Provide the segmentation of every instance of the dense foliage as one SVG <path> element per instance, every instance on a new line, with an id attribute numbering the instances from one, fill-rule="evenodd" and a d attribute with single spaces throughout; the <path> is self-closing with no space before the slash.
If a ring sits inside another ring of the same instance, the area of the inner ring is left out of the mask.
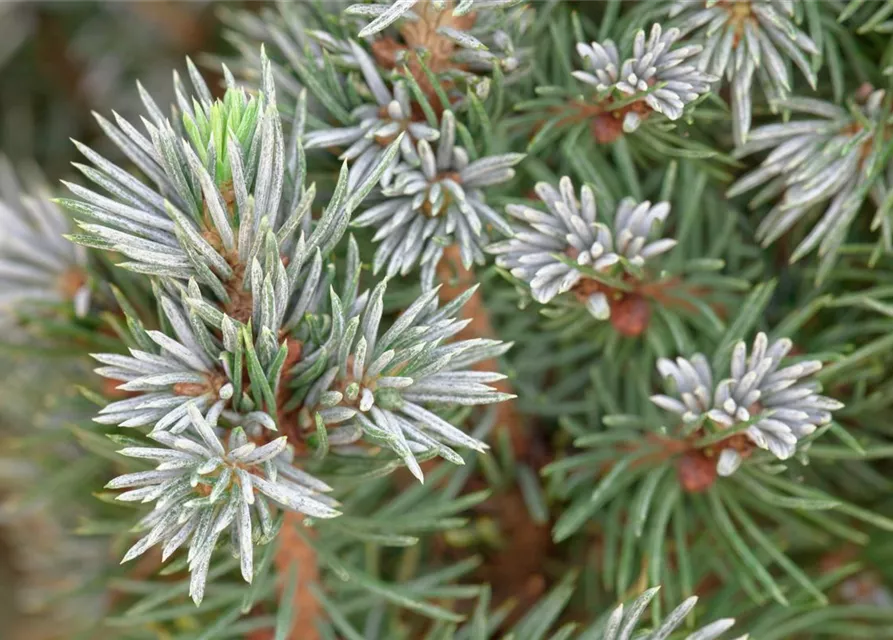
<path id="1" fill-rule="evenodd" d="M 12 381 L 3 386 L 0 443 L 0 577 L 13 586 L 0 625 L 3 638 L 330 639 L 540 639 L 893 638 L 893 499 L 889 470 L 893 376 L 893 259 L 893 1 L 726 0 L 636 1 L 404 0 L 359 3 L 311 2 L 216 6 L 221 36 L 190 39 L 171 86 L 155 79 L 171 59 L 122 28 L 116 39 L 72 11 L 22 4 L 0 10 L 19 27 L 0 50 L 3 85 L 22 82 L 24 65 L 46 60 L 45 39 L 73 32 L 82 72 L 56 101 L 70 115 L 89 104 L 94 121 L 52 126 L 54 108 L 22 106 L 36 135 L 7 135 L 0 167 L 0 346 Z M 99 44 L 105 36 L 132 57 L 105 73 Z M 73 171 L 60 170 L 55 137 L 75 132 Z M 203 4 L 156 23 L 209 20 Z M 106 25 L 131 24 L 118 9 L 98 5 Z M 27 154 L 61 185 L 49 186 Z"/>

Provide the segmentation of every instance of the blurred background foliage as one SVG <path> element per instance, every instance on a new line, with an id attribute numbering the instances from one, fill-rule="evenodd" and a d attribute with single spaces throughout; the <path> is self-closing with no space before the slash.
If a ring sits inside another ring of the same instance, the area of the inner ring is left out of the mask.
<path id="1" fill-rule="evenodd" d="M 71 174 L 77 151 L 70 141 L 71 137 L 104 150 L 108 146 L 90 112 L 114 109 L 126 117 L 137 117 L 140 107 L 134 81 L 138 80 L 162 101 L 172 100 L 171 69 L 184 67 L 184 56 L 193 56 L 221 45 L 220 28 L 212 3 L 202 0 L 185 2 L 139 1 L 120 2 L 1 0 L 0 5 L 0 153 L 11 159 L 19 172 L 39 166 L 50 185 Z M 82 362 L 58 357 L 51 362 L 31 359 L 7 346 L 0 354 L 0 458 L 5 459 L 0 476 L 0 639 L 73 638 L 73 619 L 100 618 L 105 593 L 87 583 L 109 553 L 88 538 L 71 538 L 67 533 L 77 525 L 79 515 L 59 487 L 45 487 L 39 498 L 35 495 L 36 469 L 22 460 L 39 454 L 61 465 L 73 463 L 76 455 L 61 434 L 72 421 L 72 400 L 79 393 L 72 382 L 83 381 L 88 372 Z M 5 341 L 22 347 L 27 340 L 14 326 L 0 326 Z M 73 587 L 81 587 L 87 601 L 53 594 L 67 593 Z M 62 446 L 46 448 L 46 442 L 55 440 Z M 87 407 L 83 417 L 88 420 L 92 409 Z"/>
<path id="2" fill-rule="evenodd" d="M 184 56 L 216 49 L 220 43 L 220 25 L 214 14 L 214 4 L 205 0 L 174 2 L 163 0 L 141 0 L 122 2 L 3 0 L 0 6 L 0 150 L 16 160 L 32 157 L 52 180 L 65 173 L 77 153 L 68 139 L 73 137 L 91 145 L 104 143 L 91 112 L 112 107 L 127 118 L 139 114 L 139 100 L 133 84 L 137 78 L 160 101 L 172 99 L 171 69 L 183 68 Z"/>

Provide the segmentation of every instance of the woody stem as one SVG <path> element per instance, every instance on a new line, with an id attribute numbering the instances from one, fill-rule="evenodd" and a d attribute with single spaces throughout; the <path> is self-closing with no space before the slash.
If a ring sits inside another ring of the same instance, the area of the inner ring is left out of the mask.
<path id="1" fill-rule="evenodd" d="M 318 563 L 314 549 L 298 532 L 302 524 L 303 515 L 288 510 L 285 514 L 278 542 L 279 546 L 274 557 L 274 563 L 279 580 L 277 587 L 280 594 L 286 590 L 293 567 L 297 574 L 297 587 L 289 604 L 293 612 L 292 622 L 286 636 L 287 640 L 320 640 L 320 636 L 315 622 L 322 617 L 322 608 L 310 589 L 310 585 L 319 583 L 320 576 Z M 272 640 L 274 632 L 266 630 L 254 632 L 246 636 L 244 640 Z M 308 535 L 314 533 L 307 530 Z"/>
<path id="2" fill-rule="evenodd" d="M 439 295 L 443 303 L 454 299 L 476 283 L 474 271 L 463 266 L 458 246 L 452 245 L 446 249 L 437 269 L 438 278 L 442 284 Z M 529 452 L 529 439 L 524 423 L 513 402 L 509 401 L 497 404 L 497 428 L 507 430 L 516 457 L 523 460 Z M 461 314 L 472 321 L 457 335 L 458 339 L 487 338 L 494 337 L 489 311 L 484 304 L 481 291 L 477 290 L 465 305 Z M 475 368 L 481 371 L 498 371 L 498 363 L 491 359 L 476 363 Z M 499 391 L 511 393 L 511 385 L 506 379 L 493 384 Z"/>

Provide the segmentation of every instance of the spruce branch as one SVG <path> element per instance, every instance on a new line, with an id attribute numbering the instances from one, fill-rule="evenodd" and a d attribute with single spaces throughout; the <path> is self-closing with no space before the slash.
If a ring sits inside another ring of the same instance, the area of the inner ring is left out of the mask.
<path id="1" fill-rule="evenodd" d="M 705 417 L 720 429 L 735 429 L 736 425 L 748 425 L 744 433 L 752 444 L 771 453 L 782 460 L 790 458 L 796 450 L 797 442 L 831 420 L 831 412 L 843 408 L 843 403 L 817 394 L 818 385 L 800 380 L 821 371 L 822 363 L 816 360 L 800 361 L 783 368 L 778 367 L 794 345 L 789 339 L 781 339 L 770 344 L 765 333 L 756 335 L 749 359 L 745 342 L 737 342 L 732 355 L 730 376 L 715 384 L 711 366 L 703 355 L 697 354 L 690 360 L 678 357 L 675 363 L 667 359 L 658 360 L 658 369 L 663 377 L 674 382 L 676 398 L 665 395 L 652 396 L 652 401 L 662 408 L 678 414 L 686 424 L 699 424 Z M 730 439 L 731 446 L 721 449 L 717 462 L 717 473 L 721 476 L 731 475 L 740 465 L 748 450 Z"/>
<path id="2" fill-rule="evenodd" d="M 665 29 L 655 22 L 647 38 L 644 30 L 637 31 L 630 56 L 624 59 L 614 41 L 576 43 L 576 52 L 585 65 L 582 70 L 568 70 L 568 78 L 561 78 L 560 84 L 542 87 L 536 91 L 542 98 L 522 102 L 517 108 L 537 114 L 546 109 L 550 116 L 544 120 L 537 118 L 538 131 L 530 143 L 530 150 L 542 148 L 549 140 L 561 135 L 579 136 L 583 130 L 589 129 L 593 139 L 602 144 L 608 144 L 636 131 L 654 113 L 661 114 L 671 121 L 680 120 L 685 108 L 709 92 L 710 83 L 716 79 L 696 66 L 695 62 L 702 49 L 698 44 L 672 48 L 680 36 L 678 29 Z"/>
<path id="3" fill-rule="evenodd" d="M 652 231 L 663 223 L 670 210 L 668 202 L 652 205 L 648 201 L 638 204 L 631 198 L 623 199 L 613 217 L 613 229 L 596 219 L 596 200 L 591 188 L 583 185 L 578 202 L 570 179 L 566 176 L 559 181 L 559 191 L 544 182 L 536 185 L 537 196 L 545 203 L 548 214 L 523 205 L 509 205 L 506 212 L 526 224 L 515 227 L 514 238 L 489 246 L 488 251 L 498 254 L 497 265 L 509 269 L 514 276 L 530 284 L 533 297 L 537 302 L 547 303 L 556 296 L 572 291 L 596 319 L 603 320 L 614 317 L 615 327 L 625 333 L 635 334 L 635 327 L 617 314 L 641 315 L 641 311 L 633 310 L 622 292 L 631 290 L 626 277 L 641 273 L 648 259 L 670 250 L 677 242 L 672 239 L 649 240 Z"/>
<path id="4" fill-rule="evenodd" d="M 893 177 L 890 160 L 893 149 L 890 120 L 890 100 L 882 89 L 862 93 L 860 102 L 853 102 L 848 109 L 813 98 L 793 98 L 778 103 L 791 111 L 815 117 L 765 125 L 752 131 L 748 142 L 736 151 L 736 156 L 743 157 L 759 151 L 771 150 L 760 166 L 739 178 L 727 192 L 732 197 L 762 187 L 751 201 L 751 207 L 771 201 L 775 203 L 757 229 L 758 238 L 766 245 L 776 241 L 813 210 L 824 209 L 821 218 L 794 250 L 790 258 L 793 262 L 816 250 L 821 259 L 818 278 L 826 276 L 863 204 L 869 199 L 877 209 L 871 224 L 873 229 L 880 228 L 884 247 L 890 244 L 890 231 L 883 221 L 890 184 Z"/>
<path id="5" fill-rule="evenodd" d="M 590 45 L 578 43 L 577 52 L 584 61 L 586 70 L 572 73 L 576 79 L 596 89 L 596 102 L 615 101 L 609 107 L 610 111 L 620 110 L 619 114 L 612 114 L 615 119 L 622 114 L 624 132 L 628 133 L 637 130 L 642 117 L 653 111 L 665 115 L 670 121 L 680 118 L 685 106 L 706 92 L 714 77 L 693 66 L 688 59 L 701 54 L 701 47 L 692 45 L 670 50 L 681 33 L 676 29 L 663 30 L 657 22 L 652 28 L 646 41 L 644 30 L 637 32 L 630 57 L 621 61 L 616 45 L 609 39 L 603 45 L 595 41 Z M 643 101 L 644 111 L 630 108 Z"/>
<path id="6" fill-rule="evenodd" d="M 70 184 L 80 199 L 65 202 L 72 210 L 100 221 L 98 225 L 80 222 L 89 235 L 76 237 L 89 246 L 121 252 L 132 260 L 122 266 L 153 277 L 160 329 L 150 331 L 122 299 L 133 345 L 129 356 L 97 353 L 101 375 L 121 383 L 120 390 L 135 395 L 102 408 L 97 422 L 135 428 L 152 427 L 149 437 L 168 448 L 127 446 L 123 455 L 157 461 L 156 471 L 127 473 L 108 486 L 129 489 L 118 500 L 156 503 L 138 527 L 149 531 L 124 557 L 128 561 L 157 544 L 164 544 L 164 560 L 182 546 L 187 548 L 191 598 L 200 604 L 218 538 L 229 528 L 245 581 L 253 581 L 253 545 L 269 543 L 276 533 L 272 505 L 321 518 L 339 516 L 335 501 L 320 494 L 331 488 L 301 469 L 309 458 L 360 452 L 371 458 L 370 443 L 390 449 L 422 480 L 417 458 L 439 454 L 459 464 L 463 460 L 449 447 L 485 447 L 436 414 L 436 406 L 489 404 L 511 398 L 488 385 L 504 377 L 497 373 L 466 370 L 478 361 L 495 358 L 508 348 L 497 340 L 477 339 L 442 344 L 467 324 L 454 318 L 468 295 L 438 308 L 435 289 L 421 296 L 385 331 L 380 331 L 386 282 L 360 294 L 360 262 L 356 242 L 349 240 L 346 278 L 339 294 L 334 287 L 335 267 L 329 261 L 352 213 L 393 164 L 402 136 L 385 148 L 361 179 L 353 182 L 346 166 L 320 219 L 307 218 L 316 188 L 302 186 L 307 169 L 299 140 L 303 134 L 304 96 L 300 95 L 288 148 L 278 113 L 272 67 L 262 52 L 262 91 L 251 97 L 227 72 L 227 93 L 217 102 L 191 62 L 188 69 L 196 94 L 190 103 L 175 76 L 179 111 L 167 119 L 145 91 L 142 96 L 153 122 L 143 120 L 153 143 L 120 118 L 117 127 L 101 120 L 109 134 L 156 185 L 146 185 L 83 145 L 80 149 L 98 168 L 81 170 L 113 198 Z M 281 565 L 302 546 L 291 539 L 280 549 Z"/>
<path id="7" fill-rule="evenodd" d="M 677 18 L 680 36 L 703 44 L 703 52 L 698 63 L 699 68 L 730 85 L 733 135 L 736 145 L 742 145 L 747 142 L 752 120 L 752 99 L 754 76 L 758 79 L 773 111 L 782 107 L 781 102 L 789 98 L 793 85 L 783 58 L 788 57 L 797 67 L 814 91 L 817 85 L 816 63 L 821 60 L 819 48 L 795 23 L 795 2 L 741 0 L 724 3 L 693 1 L 676 2 L 669 7 L 668 14 L 671 18 Z"/>
<path id="8" fill-rule="evenodd" d="M 131 321 L 134 340 L 144 349 L 132 349 L 130 356 L 109 353 L 92 356 L 104 365 L 96 370 L 101 376 L 120 383 L 119 390 L 137 393 L 134 397 L 113 402 L 102 408 L 94 420 L 101 424 L 113 424 L 125 427 L 142 427 L 149 426 L 158 431 L 170 430 L 174 435 L 183 432 L 190 423 L 189 406 L 206 413 L 216 403 L 222 411 L 226 401 L 233 397 L 234 387 L 227 377 L 226 371 L 217 358 L 222 348 L 195 315 L 188 316 L 186 310 L 162 293 L 159 299 L 164 316 L 173 328 L 177 339 L 173 339 L 158 331 L 145 331 L 134 317 Z"/>
<path id="9" fill-rule="evenodd" d="M 417 119 L 406 82 L 401 79 L 395 80 L 390 89 L 369 55 L 354 43 L 349 42 L 350 50 L 357 63 L 374 102 L 355 107 L 350 113 L 351 119 L 342 127 L 329 127 L 307 133 L 304 139 L 305 148 L 309 149 L 347 146 L 338 158 L 353 162 L 351 175 L 356 181 L 363 175 L 365 170 L 375 166 L 389 143 L 402 133 L 401 152 L 410 164 L 418 165 L 419 159 L 414 146 L 421 140 L 432 142 L 437 140 L 440 134 L 439 130 Z M 382 186 L 388 187 L 397 167 L 390 165 L 382 176 Z"/>
<path id="10" fill-rule="evenodd" d="M 523 159 L 523 154 L 508 154 L 472 159 L 467 150 L 456 144 L 456 124 L 454 115 L 448 111 L 441 116 L 440 134 L 434 150 L 425 139 L 418 143 L 416 157 L 403 157 L 403 162 L 396 167 L 394 182 L 381 190 L 381 203 L 368 209 L 352 221 L 355 226 L 375 225 L 377 230 L 374 240 L 381 241 L 373 263 L 374 272 L 385 270 L 390 277 L 397 274 L 406 275 L 417 263 L 422 266 L 421 278 L 423 289 L 430 289 L 434 284 L 436 268 L 446 246 L 457 243 L 463 267 L 468 270 L 472 264 L 485 262 L 483 249 L 487 243 L 486 227 L 494 227 L 504 234 L 511 230 L 499 213 L 487 205 L 485 195 L 486 188 L 512 180 L 515 174 L 513 167 Z M 418 167 L 412 165 L 413 158 L 417 159 Z"/>
<path id="11" fill-rule="evenodd" d="M 338 440 L 330 439 L 331 444 L 349 444 L 362 436 L 383 444 L 400 456 L 418 479 L 422 481 L 422 473 L 415 459 L 416 453 L 432 451 L 455 463 L 462 463 L 452 446 L 484 450 L 487 446 L 445 421 L 427 407 L 431 404 L 445 406 L 472 406 L 503 402 L 513 397 L 491 385 L 505 377 L 496 371 L 485 372 L 472 370 L 478 362 L 492 360 L 511 347 L 495 339 L 476 338 L 445 341 L 461 332 L 468 322 L 454 318 L 470 295 L 470 291 L 439 307 L 436 289 L 423 294 L 398 317 L 385 332 L 379 331 L 385 287 L 383 282 L 372 293 L 362 315 L 335 324 L 326 345 L 314 354 L 304 358 L 291 373 L 306 382 L 294 385 L 296 395 L 312 416 L 326 426 L 343 424 Z"/>
<path id="12" fill-rule="evenodd" d="M 528 30 L 532 13 L 521 6 L 506 11 L 487 3 L 480 5 L 481 10 L 456 16 L 452 6 L 439 6 L 426 1 L 418 4 L 420 17 L 413 14 L 417 19 L 398 20 L 400 28 L 391 27 L 374 36 L 368 51 L 353 42 L 360 28 L 346 12 L 334 19 L 341 7 L 327 5 L 322 13 L 302 4 L 280 4 L 277 12 L 265 11 L 263 21 L 246 12 L 225 12 L 223 17 L 231 29 L 227 35 L 241 53 L 242 59 L 233 62 L 242 74 L 252 76 L 251 66 L 257 66 L 256 49 L 261 42 L 273 44 L 282 64 L 275 64 L 273 72 L 279 82 L 295 96 L 304 85 L 331 116 L 344 125 L 357 124 L 351 112 L 362 104 L 356 99 L 369 97 L 368 89 L 380 83 L 370 78 L 368 63 L 372 59 L 385 83 L 403 74 L 416 99 L 439 112 L 464 103 L 464 91 L 468 86 L 486 93 L 490 75 L 499 73 L 501 78 L 513 82 L 523 77 L 530 51 Z M 369 84 L 362 90 L 342 81 L 342 74 L 358 69 Z M 400 6 L 365 4 L 350 8 L 361 13 L 391 8 L 399 10 Z M 465 46 L 476 41 L 475 47 Z"/>
<path id="13" fill-rule="evenodd" d="M 520 4 L 520 0 L 472 0 L 440 2 L 408 0 L 387 4 L 353 4 L 344 11 L 345 15 L 374 18 L 357 33 L 360 38 L 379 37 L 371 44 L 378 58 L 385 64 L 401 61 L 408 63 L 413 70 L 413 75 L 419 78 L 420 52 L 429 56 L 426 63 L 435 75 L 461 76 L 466 68 L 472 71 L 491 71 L 495 65 L 508 73 L 517 71 L 528 51 L 514 44 L 518 37 L 523 35 L 527 25 L 522 7 L 515 11 L 505 11 L 510 7 Z M 511 36 L 512 26 L 517 30 L 515 40 Z M 390 26 L 398 37 L 386 33 Z"/>
<path id="14" fill-rule="evenodd" d="M 515 220 L 513 238 L 491 245 L 488 250 L 497 255 L 496 264 L 510 271 L 505 275 L 517 285 L 526 304 L 527 290 L 534 301 L 543 301 L 542 315 L 549 319 L 539 324 L 546 335 L 541 340 L 555 341 L 554 349 L 582 354 L 579 343 L 601 343 L 607 357 L 619 337 L 642 338 L 643 348 L 653 349 L 657 357 L 667 355 L 668 345 L 675 344 L 682 349 L 696 341 L 695 333 L 719 335 L 724 309 L 738 305 L 745 283 L 725 277 L 725 260 L 703 260 L 704 254 L 730 256 L 727 246 L 746 253 L 753 250 L 742 240 L 740 245 L 729 240 L 735 225 L 734 213 L 725 219 L 721 229 L 713 226 L 718 222 L 696 212 L 722 205 L 717 194 L 705 192 L 706 176 L 693 162 L 670 166 L 662 175 L 653 175 L 647 192 L 642 191 L 640 174 L 632 167 L 621 173 L 568 167 L 581 177 L 598 182 L 582 186 L 578 197 L 568 175 L 535 185 L 536 200 L 512 199 L 505 209 Z M 639 201 L 623 195 L 623 190 L 608 186 L 616 181 L 637 186 Z M 535 345 L 522 337 L 510 336 L 511 340 Z M 663 227 L 672 230 L 664 238 Z M 698 205 L 702 198 L 711 204 Z"/>
<path id="15" fill-rule="evenodd" d="M 116 497 L 123 501 L 156 502 L 153 511 L 141 520 L 137 527 L 150 531 L 127 551 L 122 562 L 132 560 L 156 544 L 163 544 L 162 562 L 182 546 L 187 545 L 189 566 L 192 576 L 189 594 L 198 605 L 203 599 L 210 562 L 219 538 L 225 531 L 230 530 L 234 549 L 241 561 L 242 576 L 247 583 L 253 580 L 253 548 L 256 543 L 268 544 L 279 530 L 269 500 L 288 509 L 316 517 L 327 518 L 337 516 L 336 503 L 321 494 L 331 490 L 329 486 L 292 466 L 293 455 L 284 436 L 260 447 L 249 441 L 242 428 L 231 429 L 226 446 L 222 443 L 216 429 L 219 412 L 212 411 L 204 418 L 193 405 L 189 413 L 193 430 L 201 439 L 159 431 L 149 436 L 164 447 L 127 447 L 119 452 L 125 456 L 156 461 L 158 465 L 154 471 L 137 472 L 117 477 L 105 486 L 110 489 L 129 489 Z"/>

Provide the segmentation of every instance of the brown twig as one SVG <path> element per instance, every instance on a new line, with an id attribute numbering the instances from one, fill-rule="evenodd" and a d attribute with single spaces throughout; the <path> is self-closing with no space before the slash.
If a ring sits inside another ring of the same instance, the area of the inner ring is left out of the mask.
<path id="1" fill-rule="evenodd" d="M 287 637 L 291 640 L 318 640 L 320 636 L 315 623 L 321 615 L 321 606 L 309 589 L 309 585 L 319 583 L 319 569 L 315 552 L 307 540 L 298 533 L 299 527 L 303 527 L 303 517 L 299 514 L 289 511 L 285 516 L 280 536 L 280 545 L 274 561 L 278 574 L 282 581 L 279 588 L 284 589 L 286 580 L 292 566 L 297 566 L 298 582 L 292 602 L 294 613 L 292 625 Z"/>
<path id="2" fill-rule="evenodd" d="M 478 578 L 492 585 L 495 602 L 500 603 L 515 598 L 517 604 L 507 624 L 515 620 L 544 593 L 547 587 L 547 580 L 544 573 L 544 562 L 550 555 L 552 543 L 549 523 L 537 523 L 532 520 L 517 485 L 508 490 L 500 493 L 476 510 L 482 515 L 497 520 L 506 535 L 506 543 L 488 558 L 478 573 Z M 513 401 L 507 401 L 497 405 L 497 427 L 507 433 L 516 458 L 540 466 L 532 459 L 537 457 L 535 443 Z M 462 265 L 458 245 L 453 245 L 446 249 L 437 270 L 441 286 L 440 295 L 442 302 L 452 300 L 477 283 L 474 272 Z M 462 339 L 495 337 L 489 313 L 479 289 L 472 296 L 462 310 L 463 316 L 471 320 L 456 338 Z M 498 371 L 498 363 L 493 359 L 479 362 L 474 368 L 484 371 Z M 500 392 L 512 393 L 509 381 L 504 380 L 495 385 Z"/>
<path id="3" fill-rule="evenodd" d="M 274 559 L 274 564 L 280 581 L 278 585 L 280 592 L 286 588 L 288 578 L 293 566 L 297 568 L 298 581 L 294 596 L 290 604 L 294 613 L 291 626 L 286 637 L 290 640 L 317 640 L 321 638 L 315 622 L 323 615 L 321 606 L 310 590 L 308 586 L 319 582 L 319 570 L 315 551 L 305 538 L 299 534 L 299 528 L 303 527 L 302 521 L 303 515 L 288 510 L 285 515 L 283 524 L 279 534 L 279 546 Z M 271 630 L 255 631 L 247 636 L 245 640 L 272 640 L 273 634 Z"/>
<path id="4" fill-rule="evenodd" d="M 440 291 L 440 298 L 444 302 L 454 299 L 476 283 L 474 272 L 462 265 L 458 245 L 452 245 L 446 249 L 437 269 L 439 280 L 443 285 Z M 497 404 L 497 428 L 507 430 L 516 458 L 525 459 L 530 450 L 528 435 L 523 421 L 512 401 Z M 494 335 L 489 313 L 484 303 L 479 289 L 472 296 L 462 310 L 463 315 L 472 320 L 456 337 L 461 339 L 493 337 Z M 474 368 L 483 371 L 498 371 L 498 363 L 492 359 L 479 362 Z M 511 387 L 506 379 L 493 385 L 501 392 L 511 393 Z"/>
<path id="5" fill-rule="evenodd" d="M 622 277 L 628 288 L 620 289 L 590 278 L 583 278 L 571 291 L 583 305 L 594 293 L 603 293 L 607 299 L 610 310 L 610 322 L 619 333 L 628 337 L 638 337 L 647 329 L 651 316 L 651 304 L 661 304 L 665 309 L 677 308 L 689 311 L 695 311 L 696 307 L 684 297 L 676 292 L 681 291 L 690 296 L 700 296 L 709 292 L 705 287 L 689 287 L 679 278 L 654 281 L 639 280 L 627 274 Z M 712 305 L 715 312 L 722 317 L 724 310 L 718 305 Z M 576 254 L 570 253 L 571 257 L 576 258 Z"/>
<path id="6" fill-rule="evenodd" d="M 274 557 L 274 563 L 279 581 L 277 586 L 281 594 L 287 587 L 288 577 L 293 567 L 297 570 L 298 583 L 290 605 L 295 614 L 286 637 L 290 640 L 318 640 L 320 636 L 315 623 L 321 615 L 321 607 L 308 586 L 319 582 L 319 570 L 315 551 L 299 530 L 303 527 L 303 515 L 286 510 L 278 542 L 279 546 Z M 278 418 L 280 429 L 298 452 L 307 449 L 303 433 L 296 414 L 281 412 Z M 299 340 L 287 339 L 288 350 L 283 371 L 288 372 L 302 359 L 303 345 Z M 245 640 L 272 640 L 272 632 L 265 630 L 250 633 Z M 288 384 L 282 383 L 279 395 L 279 406 L 283 406 L 288 392 Z M 312 535 L 312 531 L 305 529 L 306 535 Z"/>
<path id="7" fill-rule="evenodd" d="M 625 443 L 617 447 L 619 453 L 636 453 L 640 448 L 649 450 L 633 460 L 632 466 L 655 465 L 674 459 L 677 475 L 680 485 L 686 493 L 700 493 L 709 489 L 718 478 L 717 466 L 717 456 L 726 448 L 734 449 L 743 459 L 751 456 L 755 448 L 745 434 L 737 433 L 710 445 L 698 447 L 696 443 L 707 434 L 702 427 L 685 438 L 679 439 L 656 434 L 647 434 L 641 446 Z M 614 465 L 615 461 L 610 461 L 600 467 L 599 475 L 606 474 Z"/>
<path id="8" fill-rule="evenodd" d="M 467 70 L 467 65 L 457 63 L 451 59 L 457 46 L 454 41 L 438 32 L 440 27 L 450 27 L 460 30 L 470 29 L 476 21 L 476 14 L 472 13 L 461 16 L 453 16 L 453 4 L 451 0 L 443 10 L 433 8 L 427 0 L 423 0 L 413 10 L 421 19 L 417 22 L 404 21 L 399 30 L 399 40 L 389 36 L 376 39 L 371 46 L 372 52 L 377 62 L 385 68 L 394 69 L 401 65 L 397 61 L 402 59 L 405 65 L 404 71 L 413 77 L 436 111 L 440 112 L 450 106 L 441 102 L 438 93 L 427 74 L 423 71 L 418 51 L 425 50 L 429 55 L 426 64 L 435 77 L 451 69 Z M 442 89 L 448 90 L 453 87 L 453 82 L 440 80 Z"/>

